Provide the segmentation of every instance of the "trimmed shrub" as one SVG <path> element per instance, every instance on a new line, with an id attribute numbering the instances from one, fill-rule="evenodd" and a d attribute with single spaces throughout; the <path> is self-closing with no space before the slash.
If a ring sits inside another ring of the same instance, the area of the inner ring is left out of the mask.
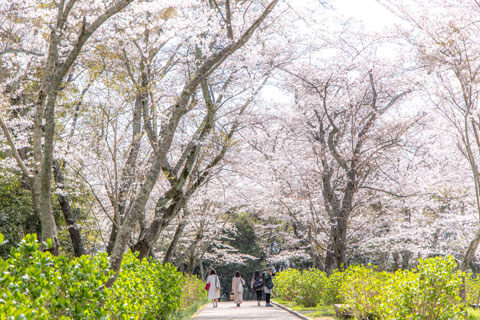
<path id="1" fill-rule="evenodd" d="M 450 319 L 459 319 L 463 317 L 462 306 L 462 300 L 459 296 L 459 290 L 462 283 L 462 273 L 457 270 L 457 265 L 452 257 L 437 257 L 421 260 L 416 270 L 411 271 L 404 271 L 405 275 L 402 278 L 403 281 L 396 281 L 396 291 L 400 292 L 400 299 L 393 303 L 401 301 L 398 314 L 400 318 L 429 319 L 445 320 Z"/>
<path id="2" fill-rule="evenodd" d="M 146 259 L 140 261 L 129 251 L 123 258 L 121 270 L 113 286 L 106 290 L 108 294 L 108 298 L 106 307 L 109 311 L 112 318 L 117 319 L 159 319 L 163 320 L 172 319 L 177 310 L 180 308 L 184 279 L 181 273 L 177 271 L 175 267 L 169 264 L 163 265 L 159 262 L 150 262 Z"/>
<path id="3" fill-rule="evenodd" d="M 35 235 L 27 235 L 20 243 L 18 247 L 11 250 L 11 257 L 6 260 L 0 259 L 0 319 L 36 319 L 40 320 L 57 319 L 156 319 L 164 320 L 172 319 L 180 308 L 186 280 L 171 264 L 163 265 L 159 262 L 139 261 L 131 252 L 125 255 L 120 272 L 112 288 L 103 287 L 112 274 L 109 270 L 109 262 L 106 254 L 99 254 L 93 257 L 85 256 L 73 259 L 62 256 L 55 257 L 48 252 L 41 251 Z M 4 236 L 0 234 L 0 244 Z M 192 280 L 198 288 L 199 283 Z"/>
<path id="4" fill-rule="evenodd" d="M 461 319 L 463 315 L 463 305 L 459 295 L 462 273 L 456 270 L 457 266 L 453 258 L 449 257 L 443 258 L 437 257 L 418 261 L 420 262 L 416 270 L 399 270 L 394 273 L 378 272 L 371 268 L 360 266 L 349 267 L 346 273 L 346 278 L 341 287 L 341 293 L 357 318 L 388 319 L 411 319 L 434 320 Z"/>
<path id="5" fill-rule="evenodd" d="M 54 257 L 48 252 L 39 251 L 39 245 L 35 235 L 27 235 L 19 244 L 18 248 L 12 248 L 11 257 L 7 260 L 0 259 L 0 314 L 13 319 L 99 319 L 106 316 L 107 312 L 103 306 L 106 298 L 106 294 L 102 287 L 109 277 L 108 271 L 108 260 L 106 254 L 97 255 L 92 259 L 86 256 L 69 261 L 64 256 Z"/>
<path id="6" fill-rule="evenodd" d="M 324 271 L 312 268 L 312 269 L 300 271 L 296 269 L 287 269 L 276 274 L 274 278 L 274 292 L 280 299 L 288 301 L 293 301 L 305 307 L 312 307 L 318 305 L 326 305 L 341 302 L 343 298 L 340 294 L 339 288 L 344 278 L 344 272 L 336 271 L 328 277 Z"/>
<path id="7" fill-rule="evenodd" d="M 384 294 L 386 289 L 384 285 L 389 282 L 390 273 L 382 272 L 378 272 L 373 268 L 369 268 L 362 266 L 350 266 L 345 273 L 345 281 L 342 283 L 340 291 L 346 304 L 347 303 L 357 318 L 380 318 L 385 312 L 386 305 L 384 300 L 385 296 Z"/>
<path id="8" fill-rule="evenodd" d="M 345 278 L 345 273 L 337 270 L 335 270 L 332 274 L 328 276 L 328 280 L 325 287 L 323 288 L 324 292 L 323 303 L 324 305 L 328 305 L 338 303 L 343 303 L 343 298 L 340 292 L 340 288 Z"/>
<path id="9" fill-rule="evenodd" d="M 299 287 L 299 280 L 302 276 L 300 271 L 296 269 L 290 268 L 283 271 L 276 273 L 276 274 L 273 280 L 274 284 L 274 291 L 275 295 L 279 297 L 283 300 L 289 301 L 293 301 L 297 295 L 297 291 Z"/>
<path id="10" fill-rule="evenodd" d="M 299 304 L 306 307 L 313 307 L 325 300 L 325 288 L 328 287 L 328 278 L 325 272 L 317 269 L 312 269 L 308 270 L 303 270 L 301 275 L 297 282 L 297 293 L 295 297 L 294 301 Z"/>

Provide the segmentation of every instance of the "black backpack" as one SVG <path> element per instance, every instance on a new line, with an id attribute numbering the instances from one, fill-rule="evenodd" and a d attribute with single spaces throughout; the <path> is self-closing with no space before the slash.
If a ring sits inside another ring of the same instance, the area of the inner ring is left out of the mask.
<path id="1" fill-rule="evenodd" d="M 256 290 L 256 291 L 262 288 L 264 284 L 262 278 L 259 278 L 254 280 L 253 285 L 254 290 Z"/>

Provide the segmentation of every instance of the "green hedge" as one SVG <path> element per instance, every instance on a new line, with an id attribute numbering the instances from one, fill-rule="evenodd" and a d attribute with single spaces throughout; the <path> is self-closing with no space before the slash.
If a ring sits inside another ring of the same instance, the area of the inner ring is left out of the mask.
<path id="1" fill-rule="evenodd" d="M 341 289 L 342 296 L 358 318 L 366 316 L 377 319 L 415 319 L 434 320 L 460 319 L 464 317 L 462 300 L 459 296 L 459 291 L 462 281 L 462 273 L 457 270 L 457 265 L 452 257 L 437 257 L 419 261 L 418 269 L 412 270 L 399 270 L 394 273 L 378 272 L 371 268 L 360 266 L 356 266 L 348 269 L 346 279 L 342 284 Z"/>
<path id="2" fill-rule="evenodd" d="M 115 319 L 159 319 L 164 320 L 173 318 L 173 316 L 180 307 L 184 281 L 185 281 L 181 273 L 177 271 L 175 267 L 169 264 L 163 265 L 157 262 L 150 262 L 146 259 L 140 261 L 130 252 L 123 257 L 122 268 L 113 286 L 107 290 L 107 296 L 106 307 L 111 317 Z"/>
<path id="3" fill-rule="evenodd" d="M 64 256 L 55 257 L 48 252 L 41 252 L 35 235 L 28 235 L 20 243 L 18 247 L 11 250 L 11 257 L 6 260 L 0 259 L 0 319 L 159 319 L 164 320 L 173 319 L 182 306 L 184 307 L 197 302 L 193 300 L 185 301 L 186 292 L 191 290 L 190 284 L 194 282 L 196 292 L 200 292 L 199 287 L 205 285 L 199 280 L 193 280 L 189 277 L 185 277 L 169 264 L 163 266 L 161 263 L 144 260 L 140 261 L 131 253 L 125 255 L 120 272 L 112 288 L 104 288 L 105 284 L 112 274 L 109 270 L 109 262 L 106 254 L 98 254 L 94 257 L 84 256 L 70 260 Z M 0 234 L 0 244 L 4 236 Z"/>
<path id="4" fill-rule="evenodd" d="M 385 272 L 378 272 L 374 267 L 356 266 L 351 266 L 344 272 L 335 272 L 328 277 L 323 271 L 313 269 L 301 271 L 290 269 L 278 273 L 275 279 L 275 291 L 277 296 L 284 300 L 293 301 L 305 307 L 311 307 L 317 305 L 326 305 L 341 301 L 350 307 L 356 318 L 361 319 L 409 319 L 436 320 L 459 319 L 463 318 L 465 307 L 459 295 L 459 291 L 464 274 L 457 270 L 457 265 L 452 257 L 436 257 L 418 261 L 420 262 L 416 270 L 399 270 L 393 273 Z M 467 289 L 467 300 L 474 304 L 480 292 L 480 280 L 469 275 L 466 279 Z"/>
<path id="5" fill-rule="evenodd" d="M 465 282 L 466 288 L 466 293 L 467 301 L 469 305 L 476 305 L 480 303 L 480 275 L 477 275 L 469 274 L 467 275 L 466 276 Z"/>
<path id="6" fill-rule="evenodd" d="M 296 303 L 305 307 L 313 307 L 317 305 L 327 305 L 341 302 L 342 298 L 339 292 L 340 283 L 343 281 L 344 273 L 336 271 L 329 276 L 324 272 L 315 268 L 301 271 L 291 268 L 277 273 L 274 279 L 274 294 L 282 300 L 291 301 L 295 301 Z"/>
<path id="7" fill-rule="evenodd" d="M 294 301 L 297 295 L 298 286 L 299 286 L 298 282 L 301 277 L 301 271 L 296 269 L 290 268 L 283 271 L 276 273 L 276 274 L 273 280 L 274 282 L 274 294 L 279 297 L 283 300 L 290 301 Z"/>

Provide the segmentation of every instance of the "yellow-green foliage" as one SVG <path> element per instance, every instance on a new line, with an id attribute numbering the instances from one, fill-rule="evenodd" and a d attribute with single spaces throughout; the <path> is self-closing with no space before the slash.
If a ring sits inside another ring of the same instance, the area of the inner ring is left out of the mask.
<path id="1" fill-rule="evenodd" d="M 383 295 L 384 285 L 389 282 L 390 274 L 385 272 L 378 272 L 371 268 L 367 268 L 363 266 L 350 266 L 345 273 L 345 280 L 341 285 L 340 292 L 346 303 L 350 306 L 356 317 L 360 318 L 375 315 L 383 314 L 385 306 L 383 302 L 384 297 Z"/>
<path id="2" fill-rule="evenodd" d="M 459 294 L 463 274 L 457 270 L 457 265 L 452 257 L 437 257 L 420 261 L 417 270 L 399 270 L 393 273 L 387 272 L 378 272 L 374 267 L 356 266 L 351 266 L 344 272 L 336 271 L 328 277 L 324 272 L 313 269 L 303 271 L 288 269 L 277 274 L 274 280 L 275 286 L 274 290 L 276 295 L 283 300 L 295 302 L 304 307 L 342 302 L 348 305 L 358 319 L 409 319 L 436 320 L 459 319 L 463 316 L 462 311 L 463 306 Z M 478 278 L 467 277 L 467 297 L 473 301 L 478 296 L 480 289 L 480 282 Z"/>
<path id="3" fill-rule="evenodd" d="M 62 256 L 55 257 L 48 252 L 41 252 L 35 235 L 27 235 L 16 248 L 12 249 L 10 258 L 6 260 L 0 259 L 0 319 L 36 319 L 40 320 L 59 319 L 172 319 L 180 307 L 185 279 L 173 266 L 145 260 L 141 262 L 130 253 L 125 256 L 121 271 L 113 287 L 107 290 L 104 286 L 112 274 L 109 270 L 109 262 L 106 254 L 98 254 L 93 257 L 85 256 L 73 259 Z M 4 236 L 0 234 L 0 244 Z"/>
<path id="4" fill-rule="evenodd" d="M 297 290 L 296 295 L 294 301 L 299 304 L 306 307 L 313 307 L 320 303 L 324 301 L 325 294 L 325 290 L 323 290 L 327 287 L 328 279 L 326 273 L 320 270 L 316 269 L 312 269 L 308 270 L 303 270 L 301 276 L 297 280 Z"/>
<path id="5" fill-rule="evenodd" d="M 467 274 L 465 279 L 466 293 L 467 302 L 471 305 L 476 305 L 480 303 L 480 277 L 479 275 L 475 276 L 471 274 Z"/>
<path id="6" fill-rule="evenodd" d="M 335 270 L 332 274 L 328 276 L 328 280 L 325 285 L 323 289 L 324 293 L 323 304 L 328 305 L 336 303 L 343 303 L 343 298 L 340 292 L 340 288 L 345 278 L 345 273 L 337 270 Z"/>
<path id="7" fill-rule="evenodd" d="M 420 261 L 418 268 L 414 270 L 400 270 L 394 273 L 378 272 L 371 268 L 360 266 L 349 267 L 346 273 L 346 277 L 341 287 L 341 293 L 344 297 L 345 303 L 349 305 L 357 318 L 392 319 L 409 319 L 436 320 L 459 319 L 463 317 L 461 300 L 458 294 L 461 282 L 462 274 L 456 270 L 457 266 L 453 258 L 449 257 L 443 258 L 437 257 Z"/>
<path id="8" fill-rule="evenodd" d="M 339 292 L 339 288 L 341 281 L 343 281 L 344 273 L 336 271 L 331 275 L 327 277 L 326 273 L 320 270 L 312 268 L 312 269 L 300 271 L 295 269 L 290 268 L 276 274 L 274 280 L 275 288 L 273 292 L 283 300 L 289 301 L 293 301 L 305 307 L 312 307 L 319 304 L 324 305 L 341 302 L 342 298 Z"/>
<path id="9" fill-rule="evenodd" d="M 296 269 L 290 268 L 283 271 L 276 273 L 276 274 L 273 280 L 274 284 L 274 293 L 282 299 L 288 301 L 293 301 L 297 295 L 298 283 L 301 276 L 301 271 Z"/>
<path id="10" fill-rule="evenodd" d="M 201 280 L 196 276 L 187 274 L 183 277 L 185 277 L 185 281 L 183 286 L 182 299 L 182 309 L 184 310 L 186 309 L 198 301 L 207 300 L 207 292 L 205 289 L 205 282 Z"/>
<path id="11" fill-rule="evenodd" d="M 145 259 L 140 261 L 130 252 L 123 257 L 122 268 L 112 288 L 107 289 L 108 299 L 106 305 L 113 319 L 173 319 L 173 316 L 180 307 L 184 281 L 182 274 L 173 266 L 169 264 L 163 265 L 159 262 L 150 262 Z"/>

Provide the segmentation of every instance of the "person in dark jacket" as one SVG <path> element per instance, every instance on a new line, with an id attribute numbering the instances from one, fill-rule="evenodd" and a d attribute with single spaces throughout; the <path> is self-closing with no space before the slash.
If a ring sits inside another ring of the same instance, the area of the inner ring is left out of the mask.
<path id="1" fill-rule="evenodd" d="M 261 276 L 259 271 L 257 270 L 252 278 L 251 283 L 251 289 L 256 293 L 258 306 L 262 305 L 261 304 L 262 297 L 263 293 L 263 288 L 264 286 L 262 276 Z"/>
<path id="2" fill-rule="evenodd" d="M 273 281 L 273 272 L 272 268 L 268 268 L 267 271 L 263 272 L 262 276 L 264 283 L 264 288 L 266 304 L 266 307 L 273 307 L 273 306 L 270 302 L 271 293 L 274 286 Z"/>

